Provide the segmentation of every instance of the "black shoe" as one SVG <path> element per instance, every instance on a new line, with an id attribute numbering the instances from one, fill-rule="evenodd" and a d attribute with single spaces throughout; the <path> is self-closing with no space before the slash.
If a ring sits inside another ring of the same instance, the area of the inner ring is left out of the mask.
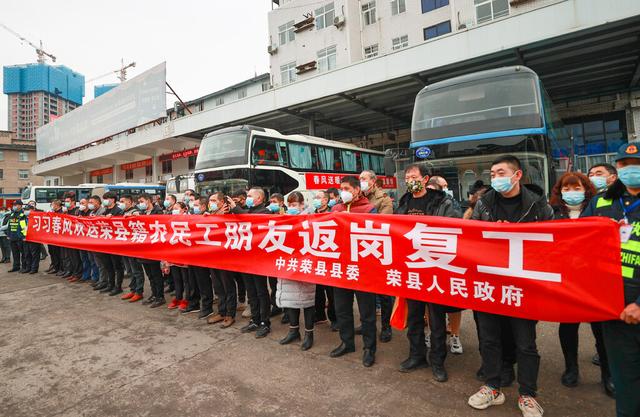
<path id="1" fill-rule="evenodd" d="M 39 272 L 37 271 L 30 271 L 29 274 L 34 275 L 32 274 L 36 274 Z"/>
<path id="2" fill-rule="evenodd" d="M 55 269 L 52 270 L 45 273 L 52 275 L 57 275 L 59 271 Z"/>
<path id="3" fill-rule="evenodd" d="M 65 272 L 61 275 L 59 276 L 62 278 L 67 278 L 73 275 L 71 274 L 73 273 L 67 272 Z"/>
<path id="4" fill-rule="evenodd" d="M 16 268 L 11 268 L 13 269 L 8 270 L 8 272 L 17 272 L 20 270 Z"/>
<path id="5" fill-rule="evenodd" d="M 156 298 L 152 304 L 151 302 L 150 308 L 156 308 L 165 304 L 166 302 L 164 298 Z"/>
<path id="6" fill-rule="evenodd" d="M 283 314 L 282 318 L 281 319 L 281 324 L 289 324 L 290 322 L 290 320 L 288 314 Z"/>
<path id="7" fill-rule="evenodd" d="M 515 372 L 513 366 L 514 365 L 508 365 L 504 366 L 503 364 L 503 367 L 500 378 L 501 387 L 510 387 L 513 383 L 515 379 Z"/>
<path id="8" fill-rule="evenodd" d="M 149 305 L 156 301 L 155 297 L 153 296 L 151 296 L 141 302 L 142 305 Z"/>
<path id="9" fill-rule="evenodd" d="M 407 373 L 418 369 L 427 368 L 429 365 L 425 357 L 420 359 L 410 357 L 403 361 L 400 365 L 399 372 Z"/>
<path id="10" fill-rule="evenodd" d="M 616 393 L 615 386 L 611 377 L 610 376 L 602 379 L 602 383 L 605 394 L 611 398 L 615 399 Z"/>
<path id="11" fill-rule="evenodd" d="M 261 324 L 256 332 L 255 338 L 263 338 L 267 336 L 270 332 L 270 327 L 267 325 L 263 323 L 264 324 Z"/>
<path id="12" fill-rule="evenodd" d="M 448 379 L 448 375 L 443 365 L 432 365 L 432 371 L 434 380 L 435 380 L 442 383 L 447 381 Z"/>
<path id="13" fill-rule="evenodd" d="M 241 333 L 248 333 L 256 331 L 259 327 L 256 323 L 252 322 L 248 322 L 250 323 L 240 329 Z"/>
<path id="14" fill-rule="evenodd" d="M 49 255 L 44 254 L 42 255 L 41 255 L 40 259 L 41 261 L 46 259 L 48 256 Z"/>
<path id="15" fill-rule="evenodd" d="M 200 310 L 200 306 L 198 305 L 193 305 L 189 304 L 185 310 L 181 313 L 185 314 L 199 312 Z"/>
<path id="16" fill-rule="evenodd" d="M 26 269 L 22 269 L 18 271 L 20 272 L 18 273 L 25 274 L 29 272 L 30 271 Z"/>
<path id="17" fill-rule="evenodd" d="M 292 329 L 290 327 L 289 331 L 285 337 L 279 341 L 279 344 L 284 345 L 289 344 L 293 342 L 301 339 L 301 336 L 298 328 Z"/>
<path id="18" fill-rule="evenodd" d="M 371 367 L 375 362 L 375 353 L 369 349 L 365 349 L 363 355 L 362 362 L 364 367 Z"/>
<path id="19" fill-rule="evenodd" d="M 214 313 L 212 309 L 208 309 L 206 310 L 201 310 L 199 315 L 198 318 L 199 319 L 204 319 L 210 316 Z"/>
<path id="20" fill-rule="evenodd" d="M 54 270 L 53 266 L 51 266 L 46 270 L 43 272 L 47 273 L 51 273 L 53 270 L 54 272 Z"/>
<path id="21" fill-rule="evenodd" d="M 362 326 L 359 326 L 354 329 L 355 335 L 362 335 Z"/>
<path id="22" fill-rule="evenodd" d="M 122 293 L 123 292 L 122 288 L 115 288 L 111 291 L 110 291 L 108 295 L 110 296 L 114 296 Z"/>
<path id="23" fill-rule="evenodd" d="M 339 330 L 338 323 L 336 322 L 331 322 L 330 328 L 332 332 L 338 332 Z"/>
<path id="24" fill-rule="evenodd" d="M 385 343 L 387 343 L 391 341 L 392 337 L 392 332 L 391 327 L 384 327 L 386 328 L 382 328 L 380 334 L 379 338 L 380 342 Z"/>
<path id="25" fill-rule="evenodd" d="M 562 385 L 572 388 L 578 386 L 579 375 L 578 366 L 572 366 L 574 367 L 567 368 L 562 375 L 561 380 Z"/>
<path id="26" fill-rule="evenodd" d="M 109 286 L 107 286 L 102 289 L 98 291 L 101 293 L 108 293 L 112 291 L 113 291 L 114 288 Z"/>
<path id="27" fill-rule="evenodd" d="M 486 381 L 486 377 L 483 369 L 481 366 L 476 373 L 476 379 L 481 382 L 485 382 Z"/>
<path id="28" fill-rule="evenodd" d="M 303 342 L 301 346 L 301 350 L 304 351 L 308 350 L 313 346 L 314 340 L 314 332 L 305 330 L 305 336 Z"/>
<path id="29" fill-rule="evenodd" d="M 345 354 L 355 352 L 355 348 L 349 348 L 343 343 L 342 342 L 339 346 L 330 352 L 330 357 L 335 358 L 345 355 Z"/>
<path id="30" fill-rule="evenodd" d="M 99 281 L 95 281 L 91 283 L 91 287 L 95 288 L 96 287 L 99 285 Z"/>
<path id="31" fill-rule="evenodd" d="M 597 353 L 592 357 L 591 362 L 593 365 L 600 366 L 601 364 L 599 356 L 599 354 Z"/>
<path id="32" fill-rule="evenodd" d="M 273 317 L 283 313 L 283 309 L 278 307 L 272 307 L 272 308 L 270 312 L 270 317 Z"/>
<path id="33" fill-rule="evenodd" d="M 108 284 L 104 282 L 100 283 L 98 283 L 93 289 L 94 291 L 98 291 L 102 290 L 108 286 Z"/>

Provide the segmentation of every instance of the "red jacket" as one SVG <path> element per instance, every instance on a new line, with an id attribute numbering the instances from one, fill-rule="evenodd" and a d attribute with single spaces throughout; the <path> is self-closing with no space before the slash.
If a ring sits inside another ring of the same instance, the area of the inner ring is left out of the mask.
<path id="1" fill-rule="evenodd" d="M 360 198 L 347 204 L 341 203 L 334 206 L 331 211 L 334 212 L 340 212 L 363 213 L 374 213 L 376 212 L 375 208 L 369 201 L 366 197 L 360 195 Z"/>

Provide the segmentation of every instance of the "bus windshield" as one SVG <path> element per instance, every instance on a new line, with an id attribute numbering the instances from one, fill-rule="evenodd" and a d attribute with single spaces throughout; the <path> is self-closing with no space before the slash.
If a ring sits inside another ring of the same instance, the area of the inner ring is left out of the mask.
<path id="1" fill-rule="evenodd" d="M 248 164 L 247 149 L 247 145 L 249 136 L 249 132 L 242 130 L 238 130 L 205 137 L 202 141 L 198 154 L 195 168 L 196 170 L 226 166 Z"/>
<path id="2" fill-rule="evenodd" d="M 412 141 L 419 141 L 501 131 L 543 127 L 537 81 L 534 74 L 524 73 L 505 75 L 447 86 L 432 90 L 427 87 L 419 93 L 416 99 L 413 117 Z"/>

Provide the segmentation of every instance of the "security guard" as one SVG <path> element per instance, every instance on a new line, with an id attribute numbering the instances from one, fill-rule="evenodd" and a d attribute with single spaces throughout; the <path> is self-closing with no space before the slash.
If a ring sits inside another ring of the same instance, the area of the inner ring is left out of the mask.
<path id="1" fill-rule="evenodd" d="M 620 224 L 622 275 L 624 286 L 625 307 L 620 316 L 620 320 L 614 320 L 603 323 L 603 334 L 611 372 L 616 391 L 617 417 L 640 417 L 640 239 L 640 143 L 629 143 L 620 147 L 615 158 L 619 178 L 602 194 L 593 199 L 581 216 L 602 216 L 612 218 Z"/>
<path id="2" fill-rule="evenodd" d="M 26 271 L 26 262 L 24 250 L 24 239 L 26 235 L 27 228 L 26 217 L 22 209 L 23 205 L 22 200 L 15 200 L 12 207 L 12 212 L 9 219 L 7 234 L 9 239 L 13 258 L 13 267 L 8 272 Z"/>

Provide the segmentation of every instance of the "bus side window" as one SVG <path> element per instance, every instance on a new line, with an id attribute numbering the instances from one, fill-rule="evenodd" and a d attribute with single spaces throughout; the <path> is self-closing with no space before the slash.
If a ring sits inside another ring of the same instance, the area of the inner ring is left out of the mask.
<path id="1" fill-rule="evenodd" d="M 333 153 L 334 157 L 333 166 L 333 170 L 336 171 L 343 171 L 343 163 L 341 159 L 341 154 L 340 149 L 333 148 Z"/>
<path id="2" fill-rule="evenodd" d="M 356 172 L 357 167 L 356 158 L 355 152 L 346 150 L 342 150 L 341 155 L 342 153 L 342 159 L 343 167 L 344 171 L 351 172 Z"/>

